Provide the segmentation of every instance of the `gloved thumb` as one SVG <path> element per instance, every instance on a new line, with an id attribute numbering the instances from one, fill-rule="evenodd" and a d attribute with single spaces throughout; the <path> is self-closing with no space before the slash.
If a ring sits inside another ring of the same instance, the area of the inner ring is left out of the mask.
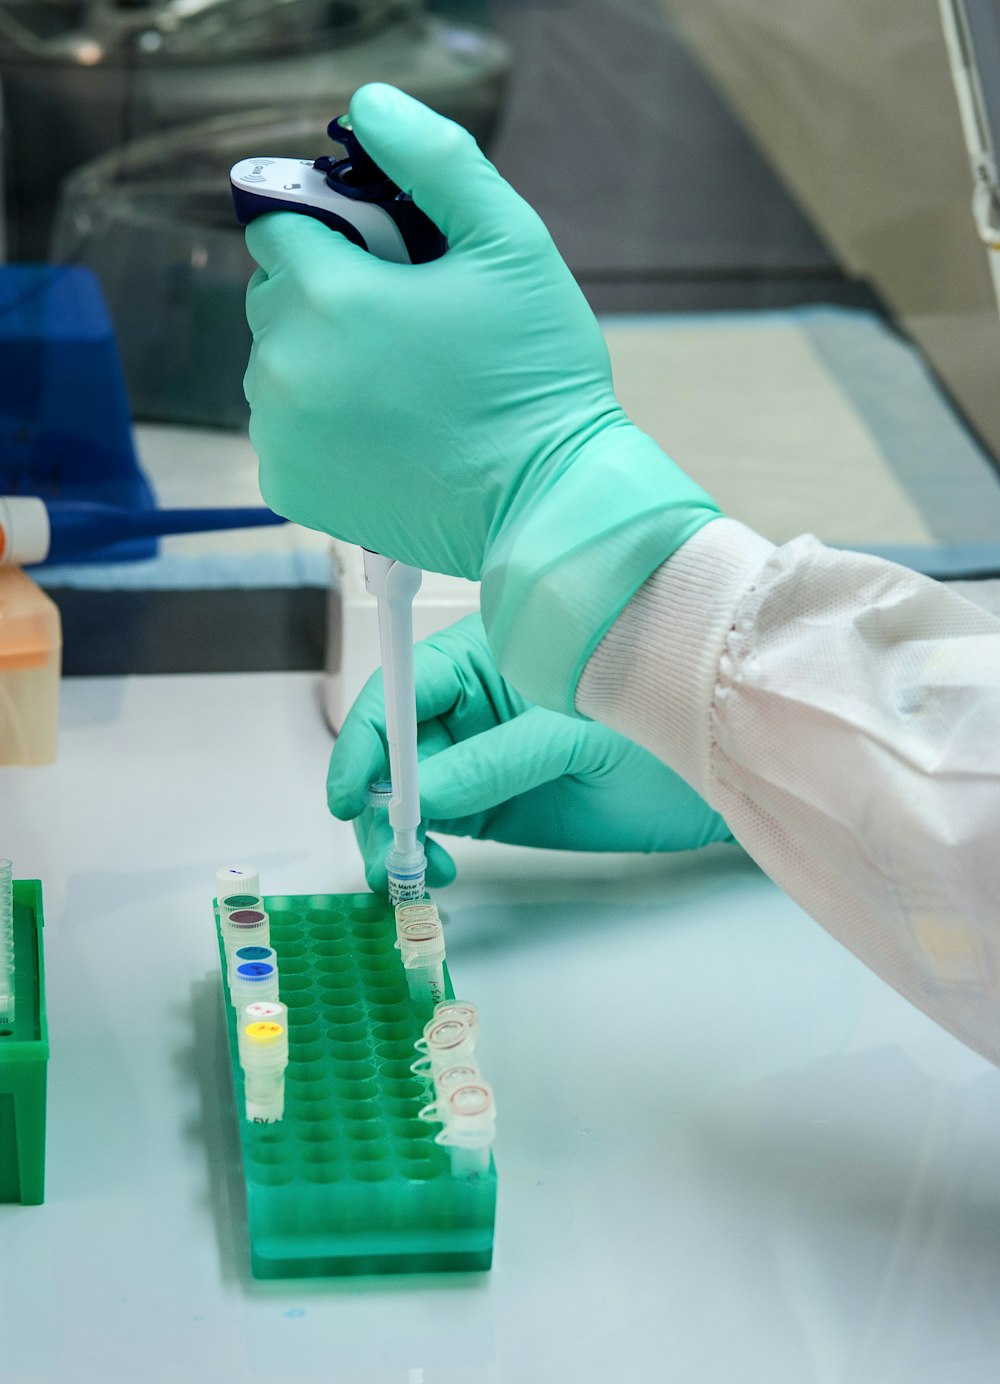
<path id="1" fill-rule="evenodd" d="M 469 132 L 393 86 L 375 82 L 359 88 L 350 104 L 350 119 L 361 144 L 383 171 L 407 193 L 444 234 L 451 248 L 514 238 L 522 240 L 530 228 L 542 228 L 537 216 L 488 161 Z"/>

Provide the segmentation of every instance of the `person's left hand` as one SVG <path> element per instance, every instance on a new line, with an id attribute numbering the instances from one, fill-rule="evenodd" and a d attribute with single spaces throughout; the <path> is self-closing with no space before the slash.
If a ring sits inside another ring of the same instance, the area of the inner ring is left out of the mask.
<path id="1" fill-rule="evenodd" d="M 689 849 L 732 838 L 726 823 L 678 776 L 649 752 L 604 726 L 533 706 L 502 679 L 490 652 L 479 615 L 468 618 L 415 646 L 416 697 L 419 726 L 420 782 L 424 827 L 429 831 L 541 847 L 596 851 L 670 852 Z M 388 777 L 381 672 L 369 680 L 346 719 L 331 756 L 327 800 L 335 817 L 353 819 L 370 887 L 386 892 L 385 855 L 393 839 L 386 812 L 365 807 L 368 782 Z M 438 888 L 455 878 L 455 864 L 442 846 L 427 839 L 427 885 Z"/>

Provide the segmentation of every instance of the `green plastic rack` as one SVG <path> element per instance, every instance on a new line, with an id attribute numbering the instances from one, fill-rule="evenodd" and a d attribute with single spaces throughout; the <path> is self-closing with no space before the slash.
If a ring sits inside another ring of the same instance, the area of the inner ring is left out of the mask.
<path id="1" fill-rule="evenodd" d="M 288 1006 L 289 1056 L 285 1087 L 285 1119 L 275 1124 L 256 1124 L 245 1119 L 244 1084 L 237 1049 L 236 1016 L 226 992 L 224 947 L 216 919 L 247 1196 L 252 1273 L 262 1278 L 490 1269 L 497 1186 L 495 1164 L 478 1177 L 454 1177 L 448 1151 L 433 1140 L 439 1126 L 418 1119 L 418 1111 L 431 1097 L 425 1081 L 409 1071 L 426 1018 L 411 1000 L 395 939 L 394 915 L 386 900 L 372 895 L 267 896 L 271 944 L 277 954 L 281 1000 Z M 454 995 L 446 973 L 446 994 Z"/>
<path id="2" fill-rule="evenodd" d="M 14 880 L 13 885 L 13 907 L 15 978 L 15 1018 L 12 1026 L 0 1028 L 0 1203 L 20 1202 L 25 1205 L 38 1205 L 44 1201 L 46 1091 L 49 1050 L 45 1003 L 42 889 L 38 880 Z"/>

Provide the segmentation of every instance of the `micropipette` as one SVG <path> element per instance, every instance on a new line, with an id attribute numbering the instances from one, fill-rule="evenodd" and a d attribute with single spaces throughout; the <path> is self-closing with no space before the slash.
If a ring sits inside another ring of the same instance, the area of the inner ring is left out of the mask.
<path id="1" fill-rule="evenodd" d="M 449 1146 L 453 1176 L 472 1177 L 487 1173 L 490 1164 L 491 1148 L 496 1134 L 496 1107 L 492 1089 L 482 1079 L 451 1087 L 444 1099 L 444 1127 L 435 1139 L 436 1143 Z"/>
<path id="2" fill-rule="evenodd" d="M 328 124 L 328 135 L 345 149 L 347 157 L 336 161 L 326 155 L 318 159 L 255 158 L 242 160 L 231 169 L 230 182 L 236 215 L 242 226 L 271 211 L 299 212 L 319 220 L 377 257 L 401 264 L 424 264 L 443 255 L 447 247 L 444 236 L 407 194 L 388 178 L 362 147 L 345 114 Z M 423 898 L 426 860 L 417 832 L 420 823 L 413 660 L 412 600 L 422 581 L 419 569 L 365 550 L 364 557 L 366 587 L 377 599 L 392 791 L 388 813 L 394 841 L 387 857 L 390 901 L 394 904 Z"/>
<path id="3" fill-rule="evenodd" d="M 410 1070 L 420 1077 L 429 1077 L 438 1069 L 472 1057 L 476 1046 L 476 1035 L 466 1021 L 456 1016 L 442 1019 L 433 1019 L 426 1024 L 422 1036 L 414 1045 L 420 1055 L 411 1065 Z"/>
<path id="4" fill-rule="evenodd" d="M 311 216 L 378 258 L 402 264 L 422 264 L 440 257 L 446 251 L 445 237 L 408 195 L 377 166 L 361 145 L 346 114 L 329 122 L 327 132 L 332 141 L 342 146 L 347 157 L 337 159 L 324 155 L 316 159 L 263 157 L 239 160 L 230 171 L 231 192 L 237 219 L 244 226 L 267 212 L 296 212 Z"/>
<path id="5" fill-rule="evenodd" d="M 394 905 L 424 898 L 426 857 L 418 836 L 421 814 L 418 778 L 417 732 L 414 668 L 412 602 L 422 580 L 419 569 L 364 549 L 364 569 L 366 588 L 377 600 L 386 725 L 392 795 L 388 809 L 394 842 L 386 858 L 389 898 Z"/>

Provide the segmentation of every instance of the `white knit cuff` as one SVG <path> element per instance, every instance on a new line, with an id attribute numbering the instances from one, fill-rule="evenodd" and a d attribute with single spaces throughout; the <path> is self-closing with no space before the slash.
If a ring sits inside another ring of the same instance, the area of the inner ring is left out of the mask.
<path id="1" fill-rule="evenodd" d="M 617 730 L 656 754 L 710 801 L 711 717 L 720 661 L 727 636 L 736 621 L 736 611 L 773 551 L 775 546 L 737 521 L 721 518 L 702 527 L 646 581 L 619 616 L 590 659 L 578 684 L 576 710 Z"/>

